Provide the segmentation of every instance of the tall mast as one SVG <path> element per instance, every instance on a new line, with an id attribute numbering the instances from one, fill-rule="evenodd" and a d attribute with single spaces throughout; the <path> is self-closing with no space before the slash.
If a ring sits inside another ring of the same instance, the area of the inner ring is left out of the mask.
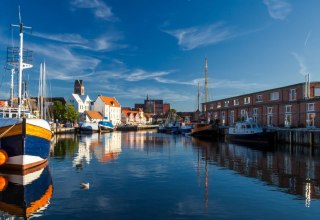
<path id="1" fill-rule="evenodd" d="M 206 57 L 205 60 L 205 102 L 206 104 L 209 100 L 208 99 L 208 62 Z"/>
<path id="2" fill-rule="evenodd" d="M 198 89 L 197 102 L 197 111 L 200 111 L 200 83 L 198 80 Z"/>
<path id="3" fill-rule="evenodd" d="M 23 69 L 31 68 L 33 66 L 30 64 L 24 63 L 23 44 L 23 29 L 26 28 L 32 29 L 29 27 L 23 26 L 23 24 L 21 20 L 20 10 L 20 6 L 19 9 L 19 25 L 11 25 L 11 27 L 19 27 L 20 31 L 19 33 L 20 37 L 19 58 L 18 67 L 19 71 L 18 94 L 18 117 L 19 119 L 21 114 L 22 100 L 22 77 Z M 14 61 L 11 65 L 16 65 Z M 14 48 L 13 49 L 14 51 Z"/>

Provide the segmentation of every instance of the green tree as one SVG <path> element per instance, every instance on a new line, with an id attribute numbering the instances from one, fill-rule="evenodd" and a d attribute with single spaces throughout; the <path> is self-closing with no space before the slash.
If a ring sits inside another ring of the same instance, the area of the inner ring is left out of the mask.
<path id="1" fill-rule="evenodd" d="M 65 121 L 66 120 L 72 122 L 76 120 L 78 120 L 78 113 L 75 109 L 74 106 L 68 103 L 67 105 L 66 103 L 65 110 L 66 110 L 64 114 Z"/>
<path id="2" fill-rule="evenodd" d="M 62 103 L 61 101 L 55 101 L 53 105 L 53 111 L 54 119 L 57 120 L 57 119 L 61 122 L 62 120 L 63 122 L 65 118 L 64 116 L 66 111 L 65 107 Z"/>

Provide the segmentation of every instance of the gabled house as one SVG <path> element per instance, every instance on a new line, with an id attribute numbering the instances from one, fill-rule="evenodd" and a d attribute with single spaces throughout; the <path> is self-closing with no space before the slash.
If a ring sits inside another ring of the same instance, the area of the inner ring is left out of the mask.
<path id="1" fill-rule="evenodd" d="M 90 122 L 98 122 L 102 120 L 103 118 L 102 114 L 100 112 L 96 111 L 88 110 L 89 111 L 85 111 L 82 115 L 81 113 L 80 119 L 81 121 Z"/>
<path id="2" fill-rule="evenodd" d="M 132 110 L 127 108 L 123 108 L 125 109 L 122 109 L 122 123 L 124 124 L 137 125 L 141 124 L 144 125 L 148 123 L 152 122 L 151 114 L 148 114 L 144 113 L 142 109 L 140 108 L 137 110 Z"/>
<path id="3" fill-rule="evenodd" d="M 68 103 L 72 104 L 77 112 L 80 114 L 85 112 L 86 111 L 91 110 L 91 102 L 92 102 L 89 96 L 87 95 L 81 95 L 73 93 L 68 100 Z"/>
<path id="4" fill-rule="evenodd" d="M 101 113 L 103 117 L 107 117 L 112 123 L 114 125 L 119 125 L 121 122 L 121 107 L 118 101 L 113 97 L 109 97 L 100 95 L 96 100 L 94 103 L 93 110 Z"/>

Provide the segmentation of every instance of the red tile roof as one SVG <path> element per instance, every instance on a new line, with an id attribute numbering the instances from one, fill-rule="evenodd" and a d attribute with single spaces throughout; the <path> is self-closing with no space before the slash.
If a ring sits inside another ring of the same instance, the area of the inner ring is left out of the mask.
<path id="1" fill-rule="evenodd" d="M 97 111 L 86 111 L 87 116 L 91 119 L 103 119 L 103 117 L 101 113 Z"/>
<path id="2" fill-rule="evenodd" d="M 115 98 L 103 96 L 99 96 L 103 102 L 107 105 L 116 107 L 120 107 L 120 105 L 116 99 Z"/>

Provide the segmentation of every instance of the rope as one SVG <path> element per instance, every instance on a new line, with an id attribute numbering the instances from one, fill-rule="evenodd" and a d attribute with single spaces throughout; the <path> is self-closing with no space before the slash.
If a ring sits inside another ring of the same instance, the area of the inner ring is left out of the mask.
<path id="1" fill-rule="evenodd" d="M 10 127 L 4 132 L 0 135 L 0 139 L 1 138 L 11 130 L 16 124 L 14 124 Z"/>

